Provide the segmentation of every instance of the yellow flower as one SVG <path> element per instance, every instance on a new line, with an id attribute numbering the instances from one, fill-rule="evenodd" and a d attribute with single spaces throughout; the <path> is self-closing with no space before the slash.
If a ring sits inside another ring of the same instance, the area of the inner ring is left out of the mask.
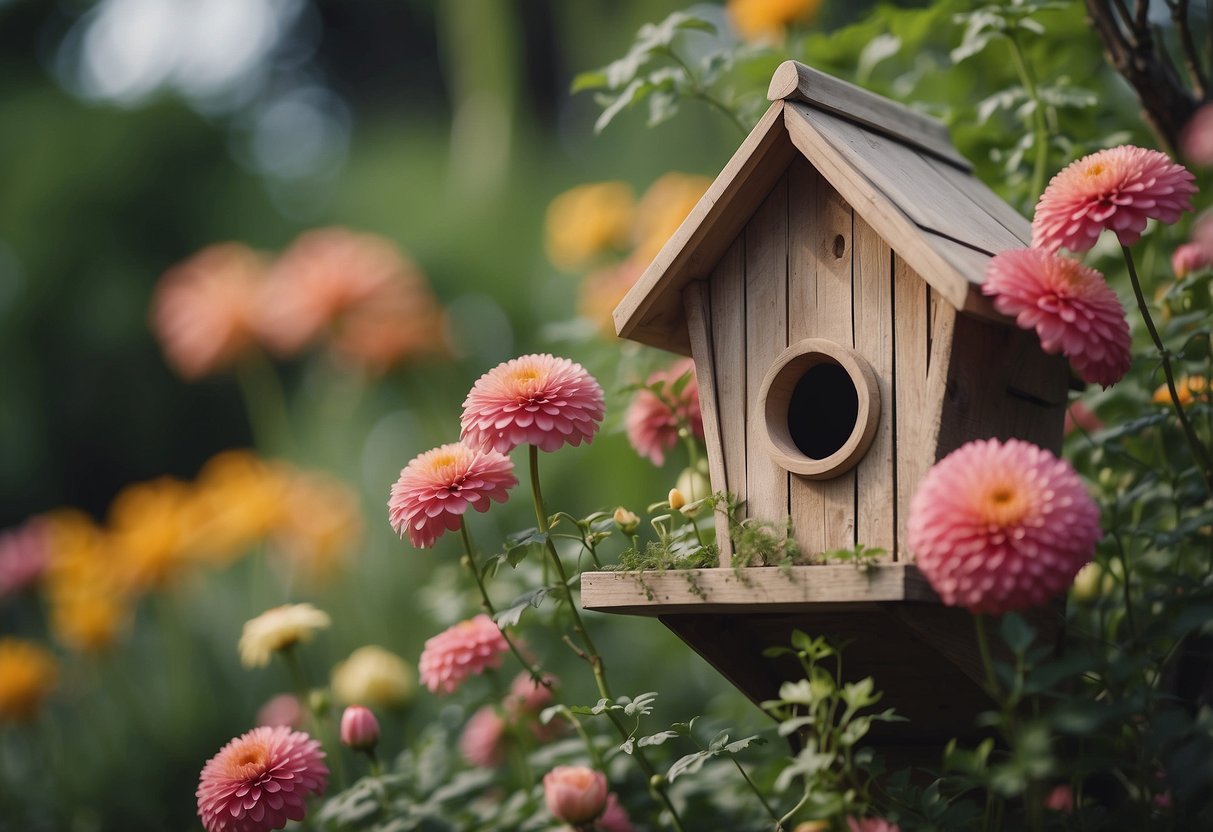
<path id="1" fill-rule="evenodd" d="M 115 645 L 129 628 L 133 612 L 129 603 L 118 594 L 82 593 L 62 596 L 50 608 L 50 625 L 56 640 L 71 650 L 82 653 L 95 653 L 103 651 Z"/>
<path id="2" fill-rule="evenodd" d="M 305 578 L 315 582 L 327 579 L 346 561 L 360 542 L 362 533 L 362 519 L 357 497 L 351 489 L 339 480 L 319 473 L 297 473 L 289 478 L 282 502 L 283 512 L 274 536 L 275 545 L 288 559 L 291 564 L 301 568 Z"/>
<path id="3" fill-rule="evenodd" d="M 283 466 L 270 463 L 248 451 L 233 450 L 223 452 L 211 458 L 200 471 L 196 482 L 195 509 L 197 513 L 198 535 L 193 548 L 195 555 L 223 564 L 241 555 L 266 537 L 282 522 L 289 474 Z"/>
<path id="4" fill-rule="evenodd" d="M 1179 403 L 1185 407 L 1191 405 L 1197 396 L 1203 397 L 1208 391 L 1208 379 L 1198 376 L 1181 376 L 1175 380 L 1176 392 L 1179 398 Z M 1153 395 L 1153 403 L 1160 405 L 1169 405 L 1171 401 L 1170 392 L 1165 383 L 1157 388 Z"/>
<path id="5" fill-rule="evenodd" d="M 187 562 L 186 553 L 197 541 L 198 529 L 193 500 L 193 489 L 189 484 L 167 477 L 126 486 L 111 503 L 108 520 L 111 550 L 122 581 L 132 592 L 139 593 L 165 586 L 172 581 Z"/>
<path id="6" fill-rule="evenodd" d="M 590 274 L 583 280 L 578 301 L 578 314 L 593 324 L 599 333 L 613 337 L 615 333 L 613 314 L 615 308 L 639 278 L 645 265 L 633 258 L 622 263 L 606 267 Z"/>
<path id="7" fill-rule="evenodd" d="M 50 626 L 55 639 L 70 649 L 81 652 L 95 652 L 112 646 L 124 631 L 130 619 L 129 601 L 114 561 L 109 537 L 87 516 L 77 510 L 65 509 L 46 514 L 50 544 L 48 569 L 45 581 L 45 592 L 49 607 Z"/>
<path id="8" fill-rule="evenodd" d="M 369 645 L 358 648 L 344 661 L 337 664 L 332 670 L 331 683 L 335 697 L 344 704 L 387 708 L 405 706 L 412 698 L 416 689 L 414 672 L 405 661 L 395 654 L 379 646 Z"/>
<path id="9" fill-rule="evenodd" d="M 636 246 L 634 256 L 643 266 L 647 265 L 681 224 L 711 184 L 711 180 L 706 177 L 673 172 L 664 175 L 652 183 L 642 198 L 637 209 L 633 232 L 633 237 Z"/>
<path id="10" fill-rule="evenodd" d="M 35 642 L 3 636 L 0 640 L 0 723 L 18 723 L 30 721 L 36 717 L 43 703 L 54 687 L 57 679 L 57 665 L 53 654 Z"/>
<path id="11" fill-rule="evenodd" d="M 795 23 L 811 24 L 815 20 L 823 0 L 728 0 L 727 13 L 742 38 L 748 41 L 768 41 L 780 39 L 788 27 Z"/>
<path id="12" fill-rule="evenodd" d="M 242 664 L 249 668 L 264 666 L 268 664 L 273 653 L 293 647 L 297 644 L 310 642 L 318 630 L 328 628 L 332 622 L 328 614 L 307 603 L 275 607 L 246 622 L 239 643 Z"/>
<path id="13" fill-rule="evenodd" d="M 635 208 L 635 198 L 631 186 L 622 182 L 602 182 L 578 186 L 554 197 L 547 210 L 545 226 L 546 249 L 549 260 L 559 268 L 573 270 L 590 263 L 600 254 L 626 246 Z"/>

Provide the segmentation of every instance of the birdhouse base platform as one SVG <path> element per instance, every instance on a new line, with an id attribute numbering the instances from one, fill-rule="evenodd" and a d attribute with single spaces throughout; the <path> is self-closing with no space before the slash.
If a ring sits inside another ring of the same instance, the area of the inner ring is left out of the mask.
<path id="1" fill-rule="evenodd" d="M 589 610 L 656 617 L 756 704 L 777 698 L 781 683 L 804 677 L 795 658 L 769 659 L 762 654 L 767 647 L 789 647 L 794 629 L 842 647 L 843 681 L 857 681 L 871 675 L 883 696 L 880 708 L 893 707 L 907 722 L 875 724 L 869 739 L 891 759 L 911 763 L 938 764 L 942 744 L 954 737 L 972 741 L 982 735 L 974 725 L 976 715 L 993 707 L 982 687 L 984 672 L 971 613 L 943 605 L 913 564 L 881 563 L 865 569 L 847 565 L 697 569 L 656 572 L 595 572 L 582 574 L 582 606 Z M 1028 616 L 1043 643 L 1056 643 L 1060 618 L 1052 608 Z"/>

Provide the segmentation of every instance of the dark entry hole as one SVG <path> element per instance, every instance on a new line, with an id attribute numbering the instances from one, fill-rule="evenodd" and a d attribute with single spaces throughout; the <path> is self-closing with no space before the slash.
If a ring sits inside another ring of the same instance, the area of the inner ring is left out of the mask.
<path id="1" fill-rule="evenodd" d="M 859 404 L 857 390 L 850 376 L 841 365 L 831 362 L 822 362 L 808 369 L 794 387 L 788 409 L 788 428 L 790 437 L 799 450 L 811 459 L 818 460 L 827 458 L 841 449 L 853 432 L 857 421 Z"/>

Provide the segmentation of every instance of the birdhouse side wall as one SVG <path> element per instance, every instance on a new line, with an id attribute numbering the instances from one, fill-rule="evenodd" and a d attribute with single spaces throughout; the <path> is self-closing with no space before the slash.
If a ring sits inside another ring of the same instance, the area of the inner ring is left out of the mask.
<path id="1" fill-rule="evenodd" d="M 715 427 L 707 432 L 714 490 L 732 492 L 743 504 L 743 516 L 781 525 L 790 518 L 804 556 L 862 545 L 884 549 L 889 559 L 902 557 L 905 515 L 913 487 L 935 459 L 948 362 L 932 356 L 948 356 L 954 309 L 934 293 L 806 160 L 796 158 L 707 277 L 707 288 L 693 290 L 702 306 L 707 334 L 699 348 L 691 341 L 701 379 L 712 378 L 715 393 L 700 388 Z M 855 468 L 828 479 L 808 479 L 776 465 L 757 427 L 760 389 L 765 375 L 785 348 L 808 338 L 822 338 L 856 351 L 872 368 L 879 389 L 880 415 L 871 445 Z M 721 566 L 730 564 L 732 552 L 726 539 L 721 548 Z"/>

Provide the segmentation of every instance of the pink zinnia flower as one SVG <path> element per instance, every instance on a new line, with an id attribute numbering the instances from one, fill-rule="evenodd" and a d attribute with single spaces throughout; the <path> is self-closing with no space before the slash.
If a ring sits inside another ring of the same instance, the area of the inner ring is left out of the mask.
<path id="1" fill-rule="evenodd" d="M 602 772 L 583 766 L 557 766 L 545 775 L 543 781 L 545 801 L 548 809 L 556 819 L 576 826 L 589 823 L 601 815 L 606 807 L 607 797 L 607 780 Z"/>
<path id="2" fill-rule="evenodd" d="M 507 490 L 517 484 L 510 458 L 492 450 L 475 450 L 461 443 L 450 443 L 420 454 L 409 462 L 391 488 L 389 502 L 389 520 L 394 530 L 401 536 L 408 534 L 411 543 L 417 548 L 429 548 L 446 531 L 459 530 L 463 514 L 471 507 L 481 512 L 487 511 L 492 501 L 503 502 L 507 499 Z"/>
<path id="3" fill-rule="evenodd" d="M 463 440 L 474 447 L 506 453 L 523 444 L 532 444 L 544 451 L 554 451 L 565 444 L 578 445 L 591 440 L 604 416 L 605 410 L 603 391 L 597 382 L 580 364 L 548 354 L 535 354 L 512 359 L 487 372 L 475 382 L 465 401 L 461 423 Z"/>
<path id="4" fill-rule="evenodd" d="M 606 805 L 601 816 L 595 822 L 594 828 L 595 832 L 634 832 L 634 828 L 626 810 L 620 803 L 616 794 L 612 792 L 607 796 Z"/>
<path id="5" fill-rule="evenodd" d="M 262 726 L 232 740 L 204 765 L 197 791 L 198 813 L 207 832 L 263 832 L 284 827 L 288 820 L 302 820 L 306 813 L 306 799 L 310 793 L 323 794 L 329 772 L 323 761 L 325 755 L 318 741 L 284 726 Z"/>
<path id="6" fill-rule="evenodd" d="M 900 826 L 897 824 L 893 824 L 881 818 L 856 818 L 852 816 L 846 818 L 849 832 L 900 832 Z"/>
<path id="7" fill-rule="evenodd" d="M 1183 279 L 1190 273 L 1213 267 L 1213 248 L 1204 241 L 1186 243 L 1176 248 L 1171 259 L 1171 264 L 1176 278 Z"/>
<path id="8" fill-rule="evenodd" d="M 1200 108 L 1196 112 L 1184 127 L 1180 140 L 1183 156 L 1195 164 L 1208 166 L 1213 164 L 1213 104 L 1206 104 Z"/>
<path id="9" fill-rule="evenodd" d="M 490 769 L 500 763 L 503 757 L 503 747 L 507 726 L 505 721 L 493 706 L 484 706 L 477 710 L 467 723 L 458 741 L 460 753 L 470 765 Z"/>
<path id="10" fill-rule="evenodd" d="M 703 423 L 693 361 L 689 358 L 678 361 L 666 370 L 653 373 L 645 383 L 650 386 L 662 382 L 662 392 L 659 396 L 647 388 L 637 391 L 624 417 L 629 441 L 637 453 L 659 466 L 664 464 L 665 452 L 677 444 L 679 427 L 686 424 L 697 438 L 703 438 Z M 688 372 L 692 377 L 675 397 L 674 384 Z"/>
<path id="11" fill-rule="evenodd" d="M 51 528 L 45 520 L 39 517 L 29 519 L 20 526 L 0 532 L 0 599 L 16 594 L 37 582 L 47 570 L 50 558 Z"/>
<path id="12" fill-rule="evenodd" d="M 426 641 L 419 663 L 420 680 L 433 692 L 453 693 L 468 676 L 481 674 L 486 669 L 499 667 L 502 661 L 502 654 L 508 650 L 509 646 L 496 623 L 488 615 L 480 614 L 473 618 L 459 623 Z"/>
<path id="13" fill-rule="evenodd" d="M 1070 464 L 1025 441 L 988 439 L 968 442 L 932 467 L 922 480 L 912 500 L 908 522 L 908 542 L 921 570 L 945 604 L 964 607 L 972 612 L 998 615 L 1041 605 L 1068 589 L 1080 567 L 1091 560 L 1100 535 L 1099 511 Z"/>
<path id="14" fill-rule="evenodd" d="M 1149 218 L 1172 223 L 1185 211 L 1192 210 L 1190 198 L 1197 190 L 1190 172 L 1159 151 L 1125 145 L 1096 152 L 1073 162 L 1054 176 L 1037 204 L 1032 226 L 1034 246 L 1053 251 L 1062 246 L 1074 252 L 1090 250 L 1104 228 L 1113 230 L 1122 245 L 1132 245 L 1137 242 Z"/>
<path id="15" fill-rule="evenodd" d="M 989 262 L 983 293 L 994 297 L 995 308 L 1004 315 L 1014 316 L 1022 329 L 1035 329 L 1044 351 L 1054 354 L 1060 352 L 1066 356 L 1075 370 L 1085 380 L 1107 387 L 1121 379 L 1128 370 L 1131 362 L 1128 324 L 1120 301 L 1099 272 L 1070 259 L 1039 249 L 1021 249 L 1002 252 Z"/>

